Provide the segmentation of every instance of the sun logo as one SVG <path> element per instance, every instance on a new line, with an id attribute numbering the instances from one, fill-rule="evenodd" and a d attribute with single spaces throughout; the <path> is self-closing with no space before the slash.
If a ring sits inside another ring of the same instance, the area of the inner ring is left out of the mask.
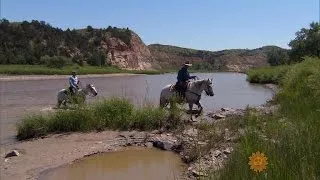
<path id="1" fill-rule="evenodd" d="M 267 157 L 263 154 L 265 153 L 260 153 L 258 150 L 256 153 L 252 153 L 252 156 L 249 157 L 249 162 L 248 164 L 250 165 L 250 169 L 254 170 L 256 172 L 261 172 L 266 169 L 266 165 L 268 164 L 267 161 Z"/>

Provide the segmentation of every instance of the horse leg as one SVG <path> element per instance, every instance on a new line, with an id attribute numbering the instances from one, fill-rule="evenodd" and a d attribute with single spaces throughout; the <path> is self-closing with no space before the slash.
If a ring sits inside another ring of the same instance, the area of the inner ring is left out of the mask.
<path id="1" fill-rule="evenodd" d="M 202 113 L 203 109 L 203 108 L 200 103 L 199 101 L 195 103 L 198 107 L 199 110 L 197 116 L 198 116 Z"/>
<path id="2" fill-rule="evenodd" d="M 193 103 L 189 103 L 189 110 L 190 116 L 190 120 L 193 121 L 192 112 L 193 107 Z"/>
<path id="3" fill-rule="evenodd" d="M 66 109 L 67 106 L 67 100 L 64 100 L 62 104 L 63 104 Z"/>
<path id="4" fill-rule="evenodd" d="M 57 109 L 59 109 L 62 102 L 59 100 L 58 99 L 56 106 Z"/>
<path id="5" fill-rule="evenodd" d="M 168 105 L 167 100 L 163 99 L 165 98 L 160 98 L 160 107 L 163 108 L 167 106 Z"/>

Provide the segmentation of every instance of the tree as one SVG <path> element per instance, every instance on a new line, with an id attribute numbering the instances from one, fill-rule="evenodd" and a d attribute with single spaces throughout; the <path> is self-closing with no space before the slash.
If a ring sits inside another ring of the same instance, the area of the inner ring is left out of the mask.
<path id="1" fill-rule="evenodd" d="M 81 66 L 85 65 L 84 64 L 83 60 L 84 62 L 84 60 L 83 56 L 80 54 L 75 54 L 72 59 L 72 62 L 76 63 Z"/>
<path id="2" fill-rule="evenodd" d="M 274 49 L 267 53 L 267 56 L 268 62 L 271 66 L 275 66 L 279 65 L 286 64 L 289 62 L 289 57 L 288 53 L 284 50 L 280 49 Z"/>
<path id="3" fill-rule="evenodd" d="M 90 26 L 87 26 L 87 30 L 88 32 L 92 32 L 93 30 L 92 26 L 88 25 Z"/>
<path id="4" fill-rule="evenodd" d="M 16 64 L 26 64 L 26 59 L 24 55 L 20 54 L 16 56 Z"/>
<path id="5" fill-rule="evenodd" d="M 42 26 L 46 26 L 46 22 L 44 21 L 40 21 L 40 25 Z"/>
<path id="6" fill-rule="evenodd" d="M 69 61 L 66 57 L 60 56 L 56 56 L 50 57 L 46 55 L 41 57 L 41 61 L 45 62 L 48 67 L 55 68 L 61 68 L 68 64 L 68 60 Z"/>
<path id="7" fill-rule="evenodd" d="M 94 66 L 105 66 L 106 64 L 106 57 L 103 52 L 94 52 L 89 58 L 87 61 L 88 64 Z"/>
<path id="8" fill-rule="evenodd" d="M 289 45 L 292 49 L 290 55 L 290 61 L 293 62 L 297 62 L 302 61 L 304 56 L 315 56 L 320 57 L 320 24 L 318 23 L 312 22 L 310 25 L 310 29 L 302 28 L 300 31 L 296 32 L 296 37 L 294 40 L 290 41 Z"/>
<path id="9" fill-rule="evenodd" d="M 7 57 L 6 59 L 5 53 L 2 49 L 1 47 L 0 49 L 0 64 L 7 64 L 8 62 L 7 61 Z"/>
<path id="10" fill-rule="evenodd" d="M 0 28 L 7 28 L 9 26 L 10 22 L 6 19 L 1 19 L 0 22 Z"/>
<path id="11" fill-rule="evenodd" d="M 112 31 L 113 28 L 111 26 L 107 26 L 109 27 L 105 30 L 108 32 Z"/>
<path id="12" fill-rule="evenodd" d="M 106 55 L 105 57 L 104 53 L 100 53 L 101 62 L 101 66 L 105 66 L 106 64 Z"/>

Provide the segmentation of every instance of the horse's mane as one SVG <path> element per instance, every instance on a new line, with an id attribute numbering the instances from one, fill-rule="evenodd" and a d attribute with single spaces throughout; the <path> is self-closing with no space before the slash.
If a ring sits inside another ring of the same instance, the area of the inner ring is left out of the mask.
<path id="1" fill-rule="evenodd" d="M 202 85 L 205 81 L 208 81 L 205 79 L 201 79 L 203 80 L 197 80 L 188 82 L 190 83 L 190 87 L 191 86 L 197 85 L 196 86 Z"/>
<path id="2" fill-rule="evenodd" d="M 201 83 L 199 84 L 201 84 L 206 81 L 208 80 L 205 79 L 200 80 L 190 81 L 190 83 L 197 84 Z"/>
<path id="3" fill-rule="evenodd" d="M 208 80 L 204 79 L 201 79 L 203 80 L 196 80 L 192 82 L 199 83 L 201 82 L 201 83 Z"/>

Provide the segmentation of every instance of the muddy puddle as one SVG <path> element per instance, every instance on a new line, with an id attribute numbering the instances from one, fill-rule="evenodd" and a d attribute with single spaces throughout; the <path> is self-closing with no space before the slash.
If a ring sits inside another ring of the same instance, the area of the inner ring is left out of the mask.
<path id="1" fill-rule="evenodd" d="M 181 179 L 183 170 L 186 168 L 179 155 L 172 152 L 164 151 L 152 148 L 150 149 L 134 148 L 136 149 L 131 148 L 118 152 L 114 152 L 91 156 L 67 165 L 55 169 L 48 172 L 42 172 L 40 179 L 43 180 L 152 180 L 176 180 Z"/>

